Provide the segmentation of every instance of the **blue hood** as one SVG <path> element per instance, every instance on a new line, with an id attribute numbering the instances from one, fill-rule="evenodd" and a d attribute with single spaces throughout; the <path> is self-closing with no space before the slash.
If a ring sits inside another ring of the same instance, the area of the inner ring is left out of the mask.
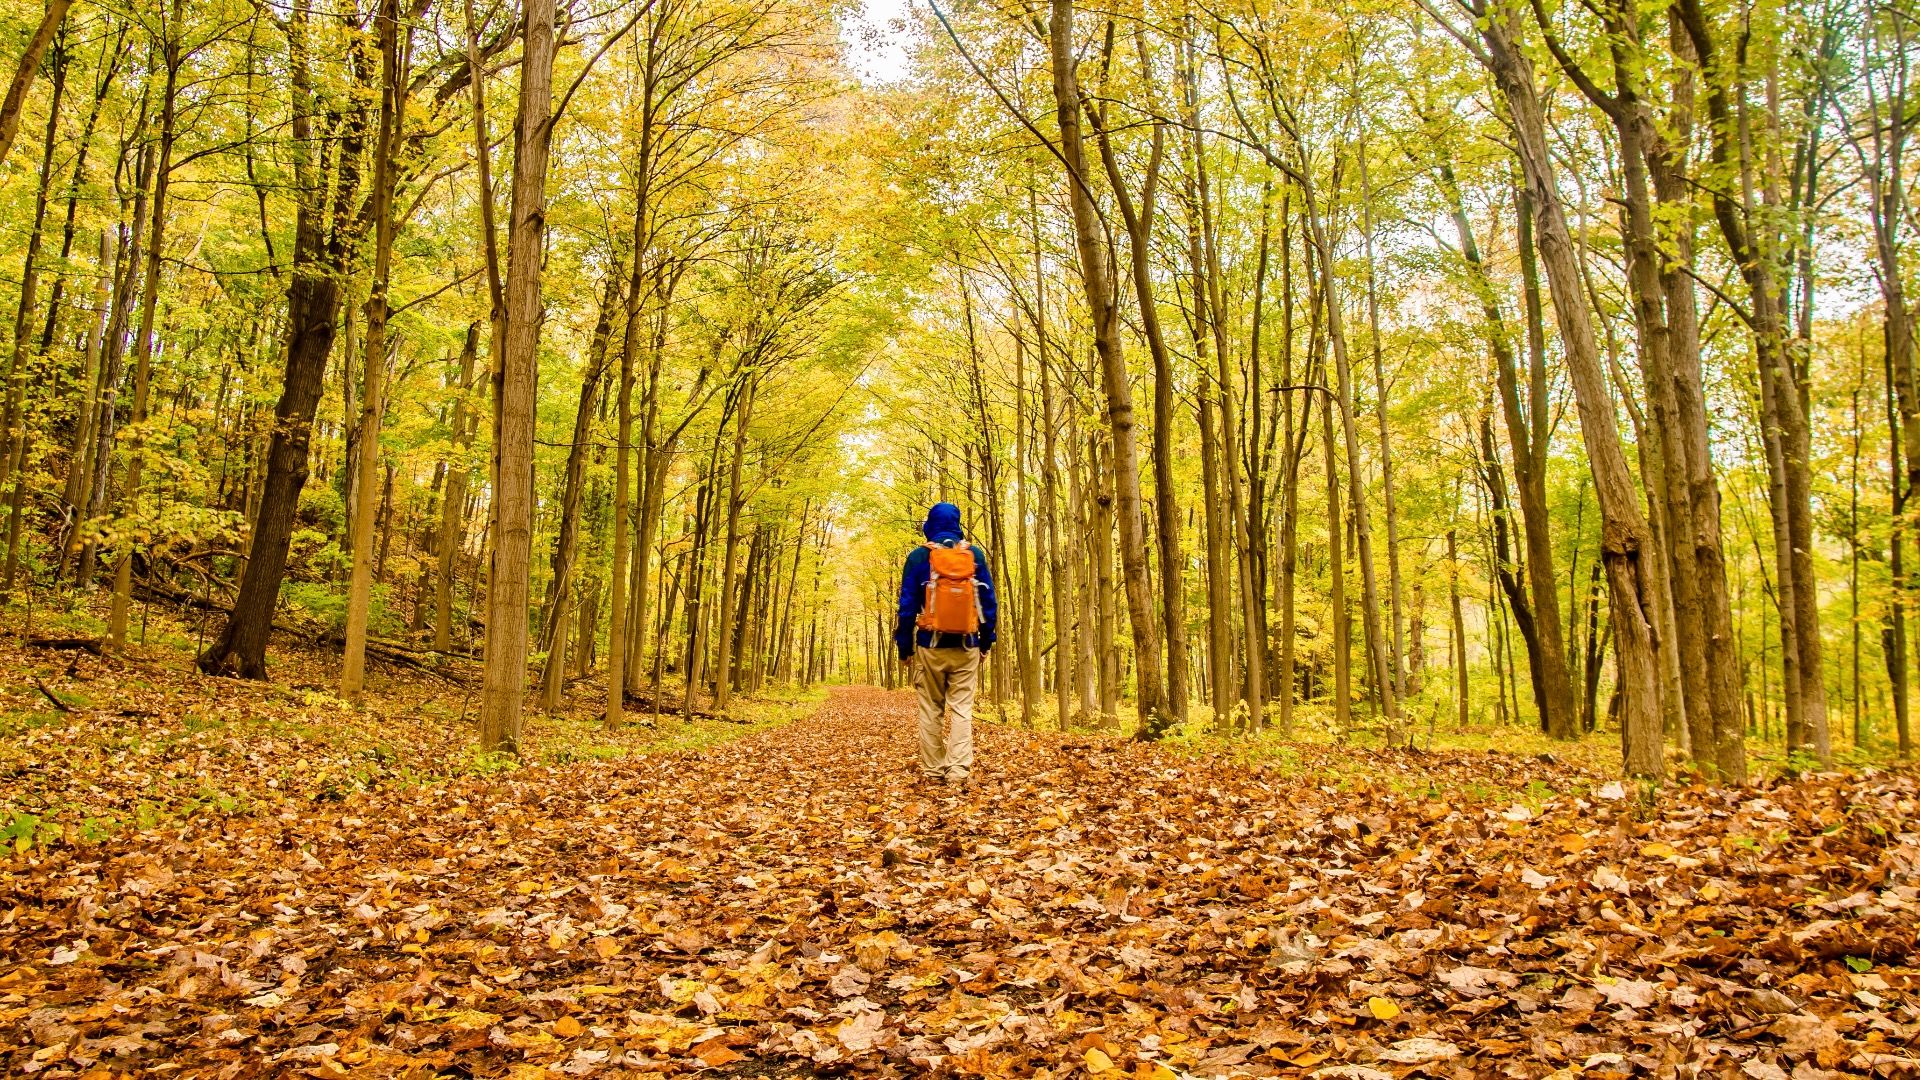
<path id="1" fill-rule="evenodd" d="M 956 505 L 946 502 L 936 503 L 929 511 L 922 531 L 928 539 L 937 543 L 953 543 L 963 539 L 960 510 Z"/>

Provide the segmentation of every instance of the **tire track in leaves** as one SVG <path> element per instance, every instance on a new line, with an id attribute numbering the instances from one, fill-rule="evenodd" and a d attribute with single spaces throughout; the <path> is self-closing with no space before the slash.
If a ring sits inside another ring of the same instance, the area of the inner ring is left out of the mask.
<path id="1" fill-rule="evenodd" d="M 13 1073 L 100 1077 L 168 1066 L 174 1075 L 916 1075 L 1345 1076 L 1907 1075 L 1915 1060 L 1916 786 L 1911 773 L 1823 776 L 1757 790 L 1673 789 L 1652 801 L 1566 768 L 1486 754 L 1373 755 L 1363 776 L 1401 773 L 1406 783 L 1325 782 L 1349 755 L 1317 750 L 1315 777 L 1121 742 L 981 726 L 975 785 L 965 791 L 925 783 L 914 769 L 910 696 L 843 688 L 813 717 L 705 752 L 545 768 L 186 824 L 101 845 L 35 853 L 0 876 L 0 1059 Z M 1458 795 L 1541 774 L 1563 793 L 1529 805 Z"/>

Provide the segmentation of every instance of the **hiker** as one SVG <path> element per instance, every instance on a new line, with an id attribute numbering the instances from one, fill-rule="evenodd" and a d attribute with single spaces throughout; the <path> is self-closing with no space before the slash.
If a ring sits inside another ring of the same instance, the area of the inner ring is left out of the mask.
<path id="1" fill-rule="evenodd" d="M 927 541 L 906 556 L 894 638 L 903 664 L 918 658 L 914 679 L 919 708 L 920 771 L 931 780 L 956 784 L 966 783 L 973 763 L 972 714 L 982 657 L 990 651 L 996 638 L 997 608 L 992 578 L 983 550 L 965 542 L 957 505 L 941 501 L 930 509 L 922 529 Z"/>

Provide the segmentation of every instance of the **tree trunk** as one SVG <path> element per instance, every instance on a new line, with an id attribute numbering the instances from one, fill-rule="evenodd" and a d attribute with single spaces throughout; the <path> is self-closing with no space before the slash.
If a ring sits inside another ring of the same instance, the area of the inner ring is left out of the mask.
<path id="1" fill-rule="evenodd" d="M 451 455 L 446 467 L 446 483 L 437 538 L 433 648 L 443 653 L 450 650 L 454 581 L 457 568 L 456 560 L 462 544 L 470 470 L 464 457 L 478 417 L 471 415 L 468 399 L 476 372 L 479 324 L 469 323 L 460 356 L 457 392 L 452 409 L 451 430 Z"/>
<path id="2" fill-rule="evenodd" d="M 551 573 L 539 647 L 546 652 L 541 681 L 541 708 L 549 712 L 558 709 L 565 681 L 567 620 L 573 592 L 587 452 L 592 442 L 592 424 L 607 365 L 613 311 L 620 298 L 618 274 L 609 274 L 592 335 L 565 469 L 559 521 L 551 561 Z"/>
<path id="3" fill-rule="evenodd" d="M 41 20 L 23 53 L 4 100 L 0 102 L 0 163 L 4 163 L 16 138 L 28 94 L 47 50 L 62 25 L 73 0 L 50 0 Z"/>
<path id="4" fill-rule="evenodd" d="M 546 227 L 545 188 L 552 129 L 550 110 L 554 48 L 555 0 L 525 0 L 522 25 L 523 49 L 504 299 L 503 354 L 495 364 L 495 540 L 488 584 L 485 672 L 479 710 L 479 740 L 482 750 L 517 752 L 527 676 L 529 577 L 534 504 L 533 453 L 537 351 L 540 333 L 542 260 Z"/>
<path id="5" fill-rule="evenodd" d="M 1113 441 L 1113 474 L 1123 573 L 1136 654 L 1138 703 L 1142 722 L 1139 732 L 1145 738 L 1159 737 L 1171 724 L 1163 675 L 1160 639 L 1149 588 L 1145 534 L 1132 395 L 1120 339 L 1118 312 L 1087 169 L 1079 120 L 1080 96 L 1073 45 L 1073 0 L 1050 0 L 1049 34 L 1053 93 L 1074 224 L 1077 255 L 1101 370 L 1107 418 Z"/>
<path id="6" fill-rule="evenodd" d="M 9 479 L 7 545 L 4 591 L 10 594 L 15 585 L 21 545 L 26 482 L 27 428 L 24 400 L 29 361 L 30 324 L 34 314 L 40 256 L 62 97 L 66 80 L 67 63 L 57 57 L 52 76 L 48 120 L 38 172 L 32 228 L 23 265 L 4 426 L 7 442 L 5 462 L 0 462 L 0 487 Z"/>
<path id="7" fill-rule="evenodd" d="M 1349 355 L 1342 311 L 1332 267 L 1333 248 L 1310 187 L 1304 193 L 1309 226 L 1323 269 L 1321 284 L 1329 340 L 1334 361 L 1336 401 L 1341 422 L 1354 527 L 1356 554 L 1361 574 L 1363 625 L 1370 655 L 1370 680 L 1380 697 L 1387 743 L 1396 745 L 1400 737 L 1396 681 L 1391 673 L 1382 632 L 1380 600 L 1372 548 L 1371 516 L 1365 499 Z"/>
<path id="8" fill-rule="evenodd" d="M 719 570 L 721 575 L 721 597 L 717 611 L 721 627 L 718 637 L 718 653 L 719 665 L 715 680 L 714 710 L 726 716 L 732 688 L 733 662 L 732 642 L 739 628 L 735 623 L 736 576 L 734 570 L 739 538 L 740 510 L 745 500 L 742 472 L 757 378 L 750 368 L 744 375 L 734 416 L 734 428 L 726 488 L 726 517 L 723 555 Z"/>
<path id="9" fill-rule="evenodd" d="M 142 433 L 137 430 L 147 415 L 156 316 L 177 109 L 177 94 L 182 51 L 178 37 L 183 0 L 173 0 L 170 19 L 162 23 L 161 49 L 165 74 L 153 191 L 139 331 L 135 339 L 134 386 L 129 418 L 132 444 L 126 471 L 122 498 L 125 518 L 136 521 L 141 515 Z M 123 541 L 116 562 L 107 635 L 116 647 L 125 647 L 131 600 L 132 552 L 129 541 Z M 0 156 L 11 140 L 4 111 L 0 106 Z"/>
<path id="10" fill-rule="evenodd" d="M 366 344 L 363 362 L 364 391 L 359 429 L 359 451 L 352 521 L 352 565 L 340 686 L 343 699 L 357 703 L 363 690 L 373 574 L 373 545 L 375 525 L 375 480 L 379 464 L 379 439 L 384 412 L 384 380 L 387 357 L 388 290 L 396 223 L 393 211 L 396 144 L 405 113 L 405 73 L 401 70 L 400 11 L 398 0 L 381 0 L 375 19 L 381 62 L 381 101 L 376 126 L 372 202 L 375 242 L 370 295 L 366 305 Z"/>
<path id="11" fill-rule="evenodd" d="M 1509 108 L 1535 223 L 1537 241 L 1578 406 L 1580 425 L 1602 515 L 1602 558 L 1608 578 L 1613 624 L 1619 647 L 1624 770 L 1630 775 L 1656 777 L 1663 774 L 1656 642 L 1648 616 L 1653 602 L 1643 559 L 1648 558 L 1651 541 L 1622 448 L 1608 383 L 1600 364 L 1571 233 L 1557 187 L 1531 61 L 1516 47 L 1511 35 L 1511 11 L 1502 6 L 1475 21 L 1484 57 Z"/>
<path id="12" fill-rule="evenodd" d="M 1399 528 L 1389 424 L 1388 386 L 1385 380 L 1379 315 L 1376 265 L 1373 247 L 1374 220 L 1372 206 L 1373 192 L 1367 167 L 1368 148 L 1363 139 L 1357 151 L 1362 192 L 1363 255 L 1367 270 L 1366 293 L 1371 358 L 1376 388 L 1375 416 L 1378 430 L 1383 506 L 1387 536 L 1389 634 L 1377 638 L 1385 652 L 1392 695 L 1396 702 L 1408 696 L 1406 683 L 1402 579 L 1399 558 Z M 1366 517 L 1363 513 L 1358 520 L 1364 528 Z"/>
<path id="13" fill-rule="evenodd" d="M 1448 567 L 1449 600 L 1451 623 L 1451 657 L 1454 674 L 1455 709 L 1457 729 L 1463 732 L 1468 728 L 1470 713 L 1468 668 L 1466 653 L 1466 635 L 1458 580 L 1463 570 L 1459 560 L 1455 528 L 1449 528 L 1446 535 Z"/>
<path id="14" fill-rule="evenodd" d="M 1496 380 L 1515 474 L 1525 553 L 1525 566 L 1533 611 L 1529 613 L 1534 633 L 1525 637 L 1544 729 L 1552 738 L 1571 739 L 1578 735 L 1577 715 L 1567 665 L 1546 497 L 1546 430 L 1547 414 L 1544 328 L 1530 209 L 1524 188 L 1515 193 L 1518 201 L 1517 243 L 1522 270 L 1529 361 L 1527 398 L 1523 404 L 1520 394 L 1514 340 L 1483 262 L 1450 166 L 1443 162 L 1439 171 L 1453 204 L 1455 230 L 1481 307 L 1490 349 L 1496 362 Z"/>
<path id="15" fill-rule="evenodd" d="M 301 491 L 307 478 L 312 427 L 339 314 L 341 280 L 354 243 L 349 221 L 359 185 L 359 157 L 367 123 L 363 110 L 337 116 L 337 132 L 313 132 L 315 102 L 305 38 L 308 12 L 304 4 L 296 4 L 288 21 L 294 105 L 291 129 L 295 142 L 298 189 L 294 250 L 287 305 L 287 356 L 282 392 L 277 405 L 252 542 L 233 610 L 222 632 L 197 661 L 202 672 L 265 679 L 265 655 Z M 337 171 L 330 184 L 326 175 L 328 152 L 337 153 Z M 323 203 L 330 188 L 333 194 L 331 213 Z M 330 215 L 336 226 L 330 233 L 325 225 Z"/>

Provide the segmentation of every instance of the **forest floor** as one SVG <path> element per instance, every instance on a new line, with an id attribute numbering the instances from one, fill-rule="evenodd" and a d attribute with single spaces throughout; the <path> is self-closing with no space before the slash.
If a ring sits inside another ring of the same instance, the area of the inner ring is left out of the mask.
<path id="1" fill-rule="evenodd" d="M 1492 751 L 1367 751 L 1304 745 L 1267 760 L 982 724 L 973 784 L 929 787 L 911 765 L 913 704 L 907 693 L 840 687 L 824 699 L 756 703 L 746 724 L 707 720 L 606 734 L 582 714 L 532 720 L 520 763 L 474 756 L 460 688 L 419 672 L 381 679 L 362 714 L 330 697 L 325 653 L 276 659 L 276 686 L 194 678 L 164 646 L 121 658 L 0 644 L 0 821 L 13 851 L 0 856 L 0 1072 L 56 1077 L 840 1075 L 1469 1077 L 1914 1075 L 1919 1070 L 1920 783 L 1911 772 L 1869 770 L 1724 790 L 1673 785 L 1649 794 L 1570 762 Z"/>

